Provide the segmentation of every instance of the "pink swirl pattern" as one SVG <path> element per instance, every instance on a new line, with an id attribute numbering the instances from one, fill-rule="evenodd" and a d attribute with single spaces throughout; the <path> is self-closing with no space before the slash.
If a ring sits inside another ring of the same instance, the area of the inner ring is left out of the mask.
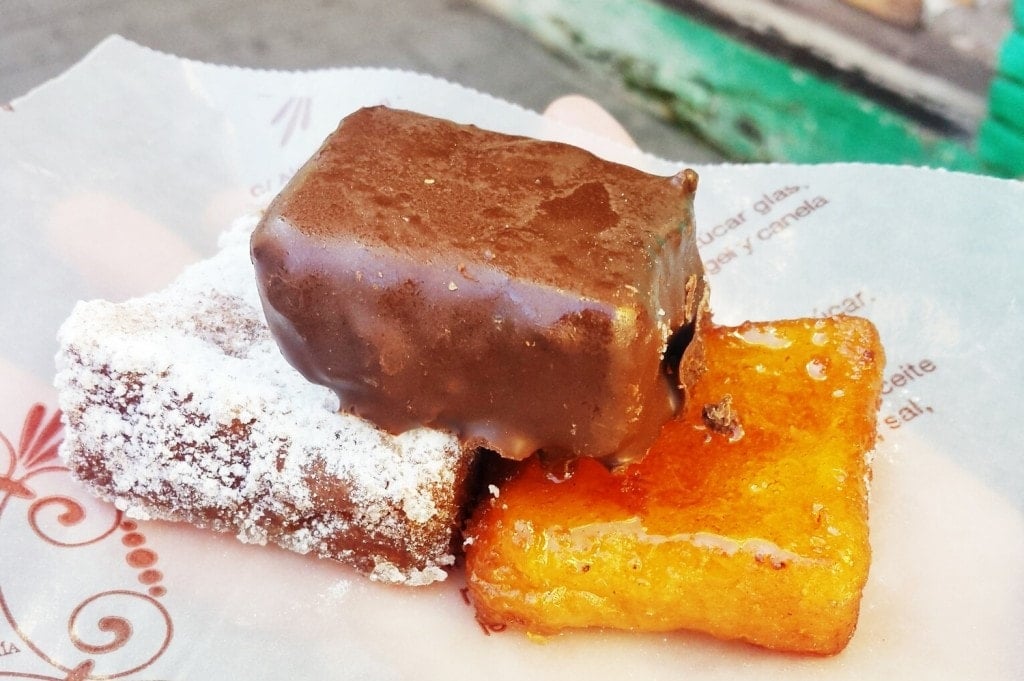
<path id="1" fill-rule="evenodd" d="M 132 637 L 133 629 L 131 622 L 123 616 L 105 615 L 96 619 L 96 628 L 100 631 L 111 635 L 110 641 L 98 644 L 85 642 L 80 633 L 81 622 L 87 609 L 104 599 L 108 600 L 117 596 L 141 600 L 156 609 L 162 617 L 165 625 L 165 633 L 159 647 L 148 659 L 133 667 L 114 674 L 110 674 L 108 678 L 118 678 L 127 676 L 148 667 L 165 652 L 173 637 L 173 625 L 169 614 L 165 607 L 153 597 L 130 590 L 113 590 L 91 596 L 76 607 L 69 618 L 68 629 L 70 639 L 78 649 L 90 655 L 99 655 L 113 652 L 125 646 Z"/>
<path id="2" fill-rule="evenodd" d="M 77 488 L 73 482 L 60 486 L 66 493 L 42 492 L 41 475 L 68 474 L 56 459 L 62 430 L 60 411 L 48 414 L 44 405 L 37 404 L 28 409 L 17 445 L 0 433 L 0 465 L 0 518 L 13 512 L 16 505 L 26 502 L 26 524 L 40 543 L 64 551 L 100 544 L 119 531 L 123 534 L 118 551 L 128 549 L 124 559 L 128 566 L 139 571 L 138 580 L 149 593 L 126 589 L 105 589 L 85 598 L 71 609 L 66 625 L 67 639 L 82 656 L 79 660 L 61 659 L 49 652 L 57 642 L 37 640 L 32 631 L 21 626 L 5 586 L 5 575 L 0 571 L 0 613 L 20 640 L 17 650 L 28 651 L 55 670 L 56 676 L 4 669 L 4 661 L 0 659 L 0 677 L 47 679 L 71 681 L 99 678 L 125 678 L 148 668 L 165 653 L 173 640 L 174 626 L 167 608 L 156 599 L 166 593 L 161 572 L 152 568 L 158 558 L 156 550 L 144 546 L 146 539 L 134 521 L 124 520 L 120 512 L 110 508 L 111 522 L 101 521 L 97 530 L 94 510 L 97 502 L 86 503 L 71 496 Z M 142 641 L 151 652 L 133 650 L 131 655 L 110 655 L 125 652 L 130 642 L 137 648 Z M 72 529 L 77 529 L 80 536 L 73 536 Z"/>
<path id="3" fill-rule="evenodd" d="M 121 514 L 115 514 L 114 521 L 109 529 L 96 536 L 79 541 L 63 541 L 49 534 L 39 521 L 39 517 L 42 512 L 56 506 L 65 509 L 55 517 L 62 527 L 72 527 L 82 522 L 86 516 L 85 508 L 73 498 L 62 496 L 50 496 L 36 500 L 30 505 L 28 513 L 29 523 L 38 536 L 45 541 L 58 546 L 71 547 L 87 545 L 101 541 L 114 532 L 118 527 Z"/>

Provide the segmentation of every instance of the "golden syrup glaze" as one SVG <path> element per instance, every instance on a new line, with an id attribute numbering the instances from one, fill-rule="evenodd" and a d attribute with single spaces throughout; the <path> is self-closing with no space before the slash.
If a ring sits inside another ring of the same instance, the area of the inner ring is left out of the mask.
<path id="1" fill-rule="evenodd" d="M 876 415 L 884 356 L 873 325 L 862 319 L 834 318 L 707 328 L 703 333 L 706 369 L 679 418 L 667 424 L 643 460 L 610 471 L 594 461 L 576 461 L 570 476 L 554 476 L 534 457 L 496 486 L 497 495 L 479 506 L 467 529 L 466 561 L 470 595 L 483 623 L 517 624 L 542 635 L 571 627 L 609 627 L 642 630 L 692 629 L 782 650 L 830 654 L 842 649 L 854 630 L 870 558 L 867 519 L 867 454 L 874 445 Z M 708 426 L 704 407 L 719 403 L 729 394 L 732 413 L 742 426 L 742 436 L 735 439 Z M 812 362 L 821 367 L 819 376 L 809 376 L 806 367 Z"/>

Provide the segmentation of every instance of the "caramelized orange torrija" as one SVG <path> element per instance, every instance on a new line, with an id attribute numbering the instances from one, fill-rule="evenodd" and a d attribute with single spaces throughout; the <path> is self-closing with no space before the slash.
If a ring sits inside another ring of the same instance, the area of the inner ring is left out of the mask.
<path id="1" fill-rule="evenodd" d="M 644 459 L 610 472 L 595 460 L 577 460 L 568 476 L 558 476 L 531 458 L 498 485 L 497 495 L 481 505 L 468 525 L 466 554 L 469 592 L 482 624 L 516 624 L 535 634 L 549 634 L 565 628 L 608 627 L 645 631 L 691 629 L 780 650 L 832 654 L 842 650 L 854 632 L 870 559 L 867 519 L 868 452 L 874 446 L 884 356 L 872 324 L 854 317 L 744 324 L 738 327 L 707 327 L 703 332 L 706 369 L 677 420 L 669 423 Z"/>

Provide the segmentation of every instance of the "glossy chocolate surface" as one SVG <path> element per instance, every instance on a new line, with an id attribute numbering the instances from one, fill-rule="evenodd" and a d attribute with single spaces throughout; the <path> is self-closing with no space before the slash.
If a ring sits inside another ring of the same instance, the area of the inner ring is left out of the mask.
<path id="1" fill-rule="evenodd" d="M 692 170 L 664 178 L 605 161 L 573 146 L 504 135 L 407 112 L 377 106 L 349 115 L 270 206 L 252 238 L 252 253 L 268 322 L 286 358 L 311 381 L 332 387 L 345 409 L 396 432 L 422 425 L 451 428 L 472 444 L 485 446 L 511 458 L 522 458 L 539 449 L 560 454 L 629 458 L 641 454 L 676 408 L 675 392 L 661 361 L 670 336 L 692 322 L 704 292 L 703 273 L 694 240 L 691 202 L 697 181 Z"/>

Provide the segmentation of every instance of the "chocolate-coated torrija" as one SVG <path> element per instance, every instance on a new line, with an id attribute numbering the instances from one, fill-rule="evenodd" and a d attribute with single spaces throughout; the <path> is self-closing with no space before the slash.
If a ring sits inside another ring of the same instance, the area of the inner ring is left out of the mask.
<path id="1" fill-rule="evenodd" d="M 504 135 L 404 111 L 375 106 L 349 115 L 270 206 L 252 238 L 252 254 L 268 322 L 287 359 L 310 380 L 333 388 L 343 408 L 396 432 L 423 425 L 453 429 L 470 445 L 487 447 L 515 459 L 539 450 L 558 454 L 631 458 L 641 455 L 677 406 L 673 368 L 662 361 L 671 339 L 673 361 L 703 309 L 704 278 L 694 239 L 692 200 L 698 179 L 691 170 L 664 178 L 605 161 L 569 145 Z"/>

